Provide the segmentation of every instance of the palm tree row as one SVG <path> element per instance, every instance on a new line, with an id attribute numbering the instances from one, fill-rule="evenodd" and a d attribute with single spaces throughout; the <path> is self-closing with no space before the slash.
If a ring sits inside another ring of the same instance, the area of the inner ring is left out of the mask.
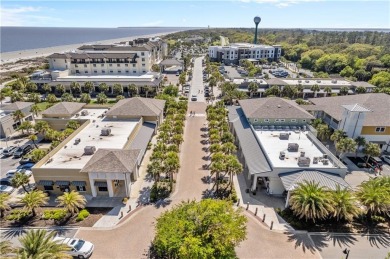
<path id="1" fill-rule="evenodd" d="M 337 186 L 335 190 L 331 190 L 321 186 L 317 183 L 313 182 L 304 182 L 299 184 L 297 188 L 293 190 L 289 202 L 292 210 L 295 215 L 308 221 L 323 220 L 333 218 L 337 221 L 344 220 L 351 221 L 356 217 L 360 215 L 366 215 L 368 220 L 371 220 L 373 216 L 390 216 L 390 177 L 377 177 L 361 183 L 357 190 L 355 191 Z"/>
<path id="2" fill-rule="evenodd" d="M 154 145 L 153 152 L 150 159 L 150 163 L 147 169 L 148 173 L 152 175 L 157 184 L 160 180 L 161 173 L 164 173 L 170 180 L 170 192 L 173 188 L 173 175 L 178 172 L 180 165 L 180 161 L 179 156 L 181 143 L 185 140 L 183 138 L 184 128 L 184 122 L 186 118 L 187 106 L 188 105 L 187 101 L 180 101 L 178 102 L 173 99 L 169 99 L 166 103 L 165 108 L 165 120 L 160 126 L 156 144 Z"/>
<path id="3" fill-rule="evenodd" d="M 19 203 L 23 205 L 23 210 L 35 217 L 37 213 L 37 209 L 43 206 L 47 205 L 49 198 L 46 193 L 40 190 L 35 190 L 30 192 L 26 192 L 24 196 L 19 198 Z M 86 201 L 85 197 L 77 192 L 72 190 L 71 192 L 66 192 L 62 195 L 57 198 L 56 201 L 59 207 L 66 209 L 72 216 L 76 213 L 81 209 L 85 207 Z M 0 205 L 1 217 L 3 217 L 5 211 L 10 209 L 9 202 L 9 195 L 2 193 L 0 196 Z"/>
<path id="4" fill-rule="evenodd" d="M 233 176 L 242 172 L 243 168 L 242 165 L 234 154 L 236 147 L 234 144 L 234 137 L 230 131 L 227 119 L 227 111 L 224 107 L 223 101 L 219 101 L 215 106 L 209 105 L 206 110 L 208 123 L 208 132 L 210 145 L 208 149 L 211 157 L 211 163 L 209 168 L 211 172 L 211 175 L 215 175 L 215 183 L 212 189 L 216 189 L 216 196 L 223 198 L 227 196 L 232 192 L 233 186 Z M 229 177 L 228 185 L 221 193 L 219 186 L 221 181 L 227 174 Z M 225 191 L 229 188 L 229 192 Z"/>

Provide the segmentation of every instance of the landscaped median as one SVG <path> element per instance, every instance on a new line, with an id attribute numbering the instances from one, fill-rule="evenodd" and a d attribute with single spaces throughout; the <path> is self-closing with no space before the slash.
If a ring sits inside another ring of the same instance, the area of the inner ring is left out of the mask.
<path id="1" fill-rule="evenodd" d="M 153 148 L 153 152 L 150 158 L 150 162 L 147 168 L 148 174 L 152 175 L 155 180 L 155 182 L 151 190 L 150 197 L 150 202 L 155 202 L 159 200 L 167 198 L 174 189 L 175 178 L 174 176 L 178 171 L 180 167 L 180 147 L 183 141 L 184 126 L 184 122 L 186 118 L 187 108 L 188 104 L 187 101 L 176 101 L 172 98 L 168 98 L 164 110 L 166 116 L 164 122 L 160 125 L 156 143 Z"/>

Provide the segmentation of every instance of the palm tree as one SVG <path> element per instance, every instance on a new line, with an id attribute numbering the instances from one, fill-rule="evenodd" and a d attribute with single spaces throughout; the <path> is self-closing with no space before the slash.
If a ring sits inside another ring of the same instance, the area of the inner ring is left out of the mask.
<path id="1" fill-rule="evenodd" d="M 118 84 L 114 84 L 113 87 L 113 93 L 116 95 L 122 95 L 123 93 L 123 89 L 122 85 L 117 83 Z"/>
<path id="2" fill-rule="evenodd" d="M 342 139 L 345 138 L 345 132 L 341 130 L 336 130 L 330 137 L 331 140 L 334 141 L 334 145 L 336 146 L 336 143 Z"/>
<path id="3" fill-rule="evenodd" d="M 330 130 L 328 126 L 329 125 L 324 124 L 320 124 L 316 127 L 317 133 L 317 137 L 322 141 L 324 141 L 328 139 L 330 135 Z"/>
<path id="4" fill-rule="evenodd" d="M 53 104 L 53 103 L 57 102 L 57 98 L 56 97 L 54 94 L 49 94 L 46 99 L 49 103 Z"/>
<path id="5" fill-rule="evenodd" d="M 138 93 L 138 87 L 134 84 L 130 84 L 128 88 L 129 89 L 129 93 L 130 93 L 132 97 L 136 94 Z"/>
<path id="6" fill-rule="evenodd" d="M 160 178 L 160 175 L 163 169 L 161 163 L 158 161 L 154 161 L 150 163 L 149 163 L 147 167 L 147 173 L 153 176 L 154 178 L 155 182 L 158 182 Z"/>
<path id="7" fill-rule="evenodd" d="M 317 98 L 317 94 L 315 94 L 321 90 L 318 84 L 315 84 L 311 86 L 310 90 L 313 92 L 315 98 L 316 96 Z"/>
<path id="8" fill-rule="evenodd" d="M 99 93 L 97 97 L 97 103 L 102 104 L 108 103 L 107 102 L 107 96 L 103 93 Z"/>
<path id="9" fill-rule="evenodd" d="M 173 143 L 179 147 L 180 145 L 184 140 L 182 135 L 180 134 L 174 134 L 172 137 L 171 142 L 172 140 L 172 144 Z"/>
<path id="10" fill-rule="evenodd" d="M 24 134 L 24 130 L 27 130 L 29 133 L 30 131 L 33 127 L 31 122 L 29 121 L 23 121 L 17 129 L 18 130 L 22 130 L 22 134 Z"/>
<path id="11" fill-rule="evenodd" d="M 52 259 L 72 258 L 72 256 L 66 252 L 70 250 L 70 247 L 65 244 L 60 244 L 52 240 L 56 236 L 56 232 L 48 232 L 42 228 L 37 230 L 29 230 L 26 235 L 19 238 L 20 244 L 21 242 L 21 247 L 18 252 L 18 258 L 45 259 L 54 258 Z"/>
<path id="12" fill-rule="evenodd" d="M 169 175 L 170 179 L 171 190 L 172 190 L 173 184 L 173 174 L 178 172 L 178 171 L 180 167 L 180 160 L 177 152 L 168 152 L 166 155 L 166 159 L 165 157 L 163 168 L 164 168 L 167 175 Z"/>
<path id="13" fill-rule="evenodd" d="M 341 188 L 338 184 L 335 191 L 331 192 L 334 206 L 333 217 L 336 217 L 337 221 L 341 220 L 339 219 L 346 219 L 344 220 L 350 221 L 359 214 L 359 210 L 357 206 L 356 201 L 351 192 L 351 191 L 345 188 Z"/>
<path id="14" fill-rule="evenodd" d="M 90 81 L 88 81 L 84 83 L 84 89 L 88 94 L 92 92 L 94 88 L 94 84 Z"/>
<path id="15" fill-rule="evenodd" d="M 349 91 L 349 88 L 346 86 L 342 86 L 340 89 L 340 94 L 343 95 L 347 95 Z"/>
<path id="16" fill-rule="evenodd" d="M 61 84 L 57 84 L 59 85 L 56 85 L 56 91 L 60 94 L 58 95 L 63 95 L 61 94 L 65 93 L 65 86 Z"/>
<path id="17" fill-rule="evenodd" d="M 75 130 L 78 128 L 79 128 L 80 125 L 78 121 L 74 120 L 69 120 L 66 125 L 66 128 L 69 128 Z"/>
<path id="18" fill-rule="evenodd" d="M 303 94 L 304 86 L 303 88 L 302 84 L 298 84 L 297 86 L 296 84 L 296 89 L 299 97 L 300 94 Z"/>
<path id="19" fill-rule="evenodd" d="M 0 258 L 13 258 L 9 255 L 15 252 L 15 248 L 12 247 L 12 243 L 9 240 L 5 240 L 0 242 L 0 253 L 3 257 Z"/>
<path id="20" fill-rule="evenodd" d="M 82 93 L 80 97 L 80 102 L 85 103 L 87 104 L 91 102 L 91 97 L 89 93 Z"/>
<path id="21" fill-rule="evenodd" d="M 366 88 L 362 86 L 358 86 L 360 87 L 357 87 L 355 91 L 356 91 L 357 94 L 361 94 L 366 93 Z"/>
<path id="22" fill-rule="evenodd" d="M 59 196 L 56 200 L 59 204 L 58 206 L 63 207 L 69 211 L 72 215 L 85 207 L 86 201 L 85 197 L 77 192 L 73 190 L 70 192 L 64 192 L 63 195 Z"/>
<path id="23" fill-rule="evenodd" d="M 259 87 L 257 83 L 255 82 L 251 82 L 251 84 L 250 82 L 248 86 L 248 90 L 250 93 L 250 97 L 252 98 L 254 93 L 257 93 Z"/>
<path id="24" fill-rule="evenodd" d="M 63 95 L 62 93 L 61 100 L 61 101 L 66 102 L 72 102 L 75 100 L 73 99 L 74 97 L 72 94 L 68 93 L 64 93 Z"/>
<path id="25" fill-rule="evenodd" d="M 100 84 L 99 85 L 99 89 L 101 92 L 102 93 L 106 93 L 108 91 L 109 87 L 106 83 L 102 83 Z"/>
<path id="26" fill-rule="evenodd" d="M 38 114 L 40 111 L 40 110 L 39 106 L 35 104 L 36 105 L 34 105 L 31 107 L 30 112 L 32 112 L 32 113 L 36 115 L 34 116 L 38 116 Z"/>
<path id="27" fill-rule="evenodd" d="M 231 142 L 227 142 L 223 144 L 222 145 L 222 151 L 227 155 L 231 154 L 237 150 L 237 147 Z"/>
<path id="28" fill-rule="evenodd" d="M 28 82 L 26 86 L 26 90 L 29 92 L 36 92 L 38 89 L 37 85 L 34 83 L 30 81 L 31 82 Z"/>
<path id="29" fill-rule="evenodd" d="M 74 97 L 74 94 L 77 94 L 81 92 L 80 84 L 77 82 L 73 82 L 75 81 L 71 82 L 70 87 L 71 93 Z"/>
<path id="30" fill-rule="evenodd" d="M 355 137 L 355 141 L 357 145 L 357 146 L 355 154 L 355 157 L 357 157 L 357 154 L 361 146 L 362 147 L 366 145 L 366 141 L 364 137 L 360 136 L 359 135 L 356 139 Z"/>
<path id="31" fill-rule="evenodd" d="M 51 88 L 49 84 L 45 83 L 42 88 L 45 93 L 45 95 L 46 97 L 48 93 L 51 92 Z"/>
<path id="32" fill-rule="evenodd" d="M 45 135 L 46 131 L 50 129 L 50 128 L 49 124 L 45 121 L 37 121 L 34 126 L 34 130 L 42 135 Z"/>
<path id="33" fill-rule="evenodd" d="M 306 221 L 310 220 L 314 222 L 317 220 L 325 219 L 329 214 L 333 212 L 333 202 L 332 198 L 324 187 L 320 187 L 318 183 L 305 181 L 305 182 L 299 184 L 297 188 L 293 190 L 289 202 L 294 214 L 302 218 L 306 219 Z"/>
<path id="34" fill-rule="evenodd" d="M 148 94 L 153 92 L 156 90 L 154 88 L 150 86 L 146 86 L 145 89 L 145 94 L 146 98 L 148 98 Z"/>
<path id="35" fill-rule="evenodd" d="M 378 144 L 376 144 L 368 142 L 369 143 L 366 143 L 364 150 L 363 148 L 363 153 L 367 156 L 366 163 L 368 163 L 369 158 L 373 156 L 379 156 L 381 152 L 381 149 L 380 149 Z"/>
<path id="36" fill-rule="evenodd" d="M 219 143 L 213 143 L 215 144 L 211 144 L 209 148 L 210 153 L 213 154 L 221 151 L 222 147 Z"/>
<path id="37" fill-rule="evenodd" d="M 366 208 L 367 212 L 368 219 L 370 220 L 372 216 L 384 213 L 389 215 L 390 203 L 390 177 L 380 177 L 382 178 L 376 177 L 378 178 L 373 178 L 360 184 L 356 193 L 355 194 L 360 203 Z"/>
<path id="38" fill-rule="evenodd" d="M 326 94 L 326 96 L 330 95 L 332 92 L 332 88 L 330 86 L 326 86 L 324 89 L 324 91 Z"/>
<path id="39" fill-rule="evenodd" d="M 340 152 L 340 153 L 339 157 L 342 158 L 342 155 L 345 153 L 356 151 L 357 144 L 356 143 L 352 138 L 344 138 L 340 140 L 339 140 L 336 145 L 336 150 Z"/>
<path id="40" fill-rule="evenodd" d="M 233 180 L 233 176 L 243 172 L 243 168 L 242 164 L 238 161 L 237 157 L 232 155 L 227 155 L 225 158 L 225 170 L 227 174 L 229 174 L 230 181 L 230 185 L 232 186 Z"/>
<path id="41" fill-rule="evenodd" d="M 213 189 L 215 185 L 216 189 L 216 192 L 218 192 L 219 188 L 219 183 L 220 173 L 224 171 L 225 170 L 225 166 L 223 162 L 215 161 L 217 162 L 212 162 L 210 166 L 210 171 L 211 175 L 215 175 L 215 179 L 216 179 L 214 186 L 211 188 Z"/>
<path id="42" fill-rule="evenodd" d="M 38 137 L 34 134 L 31 135 L 27 138 L 32 141 L 36 149 L 37 148 L 38 148 L 36 144 L 36 142 L 38 139 Z"/>
<path id="43" fill-rule="evenodd" d="M 13 112 L 12 115 L 14 121 L 18 121 L 19 123 L 20 124 L 21 124 L 21 120 L 25 117 L 25 115 L 21 110 L 17 110 Z"/>
<path id="44" fill-rule="evenodd" d="M 19 188 L 21 185 L 22 187 L 27 194 L 28 192 L 25 187 L 25 185 L 29 184 L 29 178 L 26 174 L 17 172 L 13 178 L 12 177 L 11 183 L 14 188 Z"/>
<path id="45" fill-rule="evenodd" d="M 278 86 L 275 85 L 273 86 L 272 87 L 267 89 L 265 92 L 266 96 L 274 95 L 275 96 L 279 96 L 280 94 L 280 90 Z"/>
<path id="46" fill-rule="evenodd" d="M 30 212 L 32 212 L 32 215 L 34 216 L 37 214 L 36 213 L 35 209 L 47 204 L 47 202 L 49 199 L 45 193 L 39 190 L 36 190 L 29 193 L 27 193 L 21 198 L 19 198 L 20 202 L 24 205 L 24 209 Z"/>
<path id="47" fill-rule="evenodd" d="M 30 157 L 31 155 L 31 160 L 35 163 L 39 162 L 41 159 L 47 155 L 47 151 L 42 149 L 35 149 L 31 152 Z"/>
<path id="48" fill-rule="evenodd" d="M 4 211 L 9 210 L 11 208 L 8 203 L 8 201 L 10 198 L 9 194 L 5 193 L 0 193 L 0 216 L 2 219 Z"/>

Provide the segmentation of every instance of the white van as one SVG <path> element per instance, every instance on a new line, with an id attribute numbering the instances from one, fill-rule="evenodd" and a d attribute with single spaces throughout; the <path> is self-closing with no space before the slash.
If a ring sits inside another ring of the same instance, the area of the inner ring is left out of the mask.
<path id="1" fill-rule="evenodd" d="M 91 243 L 87 241 L 85 241 L 81 239 L 70 238 L 62 237 L 56 237 L 52 240 L 60 244 L 65 244 L 70 247 L 70 251 L 67 252 L 71 255 L 71 256 L 76 257 L 81 259 L 88 258 L 92 255 L 94 249 L 94 245 Z"/>

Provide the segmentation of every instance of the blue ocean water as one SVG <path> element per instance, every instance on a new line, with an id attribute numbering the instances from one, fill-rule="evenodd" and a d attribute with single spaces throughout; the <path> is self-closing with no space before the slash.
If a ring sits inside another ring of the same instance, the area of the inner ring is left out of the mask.
<path id="1" fill-rule="evenodd" d="M 33 49 L 40 48 L 51 47 L 72 44 L 82 43 L 113 39 L 161 33 L 166 33 L 178 31 L 188 30 L 192 28 L 174 27 L 137 27 L 115 28 L 66 28 L 44 27 L 0 27 L 1 41 L 0 53 L 7 52 Z"/>

